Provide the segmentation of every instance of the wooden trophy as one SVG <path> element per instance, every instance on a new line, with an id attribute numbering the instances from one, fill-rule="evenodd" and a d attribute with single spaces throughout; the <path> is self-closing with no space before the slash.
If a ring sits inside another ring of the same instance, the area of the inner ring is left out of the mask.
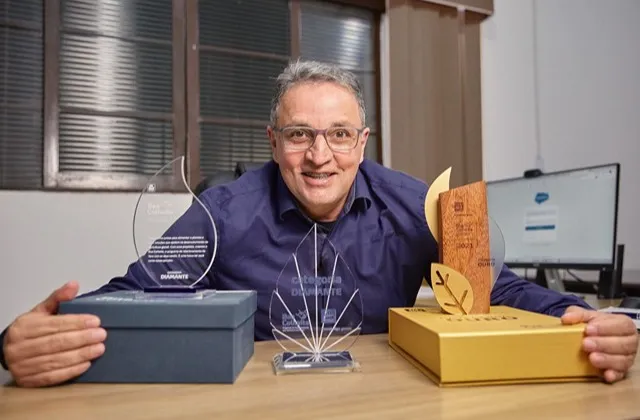
<path id="1" fill-rule="evenodd" d="M 486 186 L 484 182 L 476 182 L 449 190 L 450 167 L 432 183 L 425 199 L 425 214 L 428 226 L 439 247 L 439 260 L 431 264 L 431 283 L 439 308 L 419 307 L 389 308 L 389 344 L 394 349 L 439 386 L 494 385 L 499 384 L 580 381 L 598 380 L 601 372 L 589 362 L 588 354 L 582 350 L 585 324 L 563 325 L 560 318 L 499 304 L 491 305 L 491 293 L 496 279 L 503 268 L 505 245 L 500 229 L 488 213 Z M 550 348 L 554 351 L 539 351 Z"/>
<path id="2" fill-rule="evenodd" d="M 486 183 L 481 181 L 449 190 L 450 167 L 438 177 L 431 186 L 425 200 L 425 214 L 429 228 L 439 245 L 439 263 L 433 263 L 431 269 L 431 284 L 437 301 L 443 311 L 452 314 L 487 314 L 490 310 L 490 296 L 495 279 L 494 272 L 495 262 L 491 254 L 491 248 Z"/>

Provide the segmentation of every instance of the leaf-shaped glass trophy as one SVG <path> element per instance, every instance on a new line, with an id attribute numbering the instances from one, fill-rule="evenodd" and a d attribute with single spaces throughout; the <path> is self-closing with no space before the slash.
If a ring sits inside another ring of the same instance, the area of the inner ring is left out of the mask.
<path id="1" fill-rule="evenodd" d="M 273 365 L 276 374 L 299 372 L 308 372 L 331 371 L 348 372 L 358 370 L 359 366 L 349 350 L 361 332 L 363 317 L 363 304 L 355 277 L 342 257 L 326 236 L 319 233 L 317 224 L 313 226 L 296 248 L 280 273 L 275 289 L 272 293 L 269 314 L 273 335 L 284 351 L 274 356 Z"/>
<path id="2" fill-rule="evenodd" d="M 198 298 L 203 296 L 205 292 L 197 287 L 212 267 L 217 248 L 217 233 L 213 217 L 201 200 L 191 191 L 186 180 L 185 158 L 182 156 L 174 159 L 161 168 L 149 179 L 139 197 L 135 209 L 133 220 L 133 241 L 138 260 L 150 279 L 152 285 L 145 287 L 139 297 L 147 298 L 168 297 L 181 297 Z M 180 204 L 175 198 L 157 191 L 157 186 L 164 183 L 174 175 L 178 175 L 180 188 L 191 197 Z M 181 223 L 179 229 L 175 225 L 176 220 L 187 212 L 189 222 Z"/>
<path id="3" fill-rule="evenodd" d="M 432 183 L 425 200 L 425 215 L 430 229 L 440 248 L 440 262 L 431 264 L 431 281 L 436 299 L 443 310 L 448 313 L 465 315 L 475 313 L 488 313 L 490 307 L 491 291 L 502 270 L 505 256 L 505 244 L 501 230 L 488 213 L 486 186 L 485 182 L 477 182 L 450 190 L 449 185 L 450 168 L 445 171 Z"/>

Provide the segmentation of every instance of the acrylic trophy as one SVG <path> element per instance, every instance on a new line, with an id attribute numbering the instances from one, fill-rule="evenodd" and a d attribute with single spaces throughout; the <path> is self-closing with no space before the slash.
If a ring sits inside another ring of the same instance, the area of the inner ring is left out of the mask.
<path id="1" fill-rule="evenodd" d="M 283 351 L 273 357 L 273 366 L 276 374 L 307 372 L 350 372 L 359 370 L 359 365 L 349 350 L 355 342 L 361 331 L 363 320 L 363 304 L 356 280 L 342 256 L 326 236 L 318 232 L 318 226 L 314 225 L 294 250 L 281 272 L 271 296 L 269 314 L 273 335 Z"/>
<path id="2" fill-rule="evenodd" d="M 144 269 L 150 280 L 148 284 L 138 296 L 143 298 L 170 297 L 180 297 L 199 298 L 214 291 L 209 290 L 205 291 L 197 287 L 205 277 L 213 265 L 217 248 L 217 233 L 213 217 L 201 200 L 191 191 L 186 180 L 185 157 L 181 156 L 172 160 L 160 169 L 148 180 L 137 201 L 133 219 L 133 236 L 134 246 L 138 261 Z M 192 197 L 192 201 L 179 204 L 174 197 L 157 191 L 158 185 L 176 173 L 180 175 L 180 189 Z M 194 222 L 182 223 L 178 231 L 173 223 L 185 213 L 189 214 L 188 219 Z"/>
<path id="3" fill-rule="evenodd" d="M 437 301 L 444 312 L 457 315 L 486 314 L 490 312 L 491 291 L 502 270 L 505 256 L 505 243 L 501 230 L 488 213 L 486 184 L 481 181 L 449 190 L 450 167 L 440 175 L 430 187 L 425 200 L 425 215 L 429 229 L 439 245 L 440 261 L 431 265 L 432 288 Z"/>

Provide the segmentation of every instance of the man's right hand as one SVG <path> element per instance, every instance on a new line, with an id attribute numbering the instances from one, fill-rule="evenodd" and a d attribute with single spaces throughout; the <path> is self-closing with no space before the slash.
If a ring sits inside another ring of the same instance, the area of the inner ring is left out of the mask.
<path id="1" fill-rule="evenodd" d="M 103 354 L 105 347 L 106 331 L 100 327 L 100 319 L 93 315 L 71 314 L 57 315 L 58 303 L 73 299 L 78 292 L 79 287 L 77 283 L 71 282 L 54 291 L 51 295 L 28 312 L 18 317 L 9 327 L 5 335 L 3 346 L 6 363 L 14 379 L 19 386 L 28 387 L 40 387 L 58 384 L 79 376 L 89 368 L 91 361 Z"/>

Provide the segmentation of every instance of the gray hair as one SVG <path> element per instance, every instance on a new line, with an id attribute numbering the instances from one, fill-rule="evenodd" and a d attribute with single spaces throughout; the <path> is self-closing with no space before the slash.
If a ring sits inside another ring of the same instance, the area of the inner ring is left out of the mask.
<path id="1" fill-rule="evenodd" d="M 276 126 L 280 103 L 281 99 L 288 90 L 296 84 L 308 82 L 332 82 L 340 85 L 351 91 L 354 95 L 358 103 L 362 125 L 366 123 L 366 112 L 361 85 L 354 74 L 335 65 L 316 61 L 310 61 L 298 60 L 290 63 L 276 79 L 276 93 L 272 101 L 270 119 L 272 126 Z"/>

